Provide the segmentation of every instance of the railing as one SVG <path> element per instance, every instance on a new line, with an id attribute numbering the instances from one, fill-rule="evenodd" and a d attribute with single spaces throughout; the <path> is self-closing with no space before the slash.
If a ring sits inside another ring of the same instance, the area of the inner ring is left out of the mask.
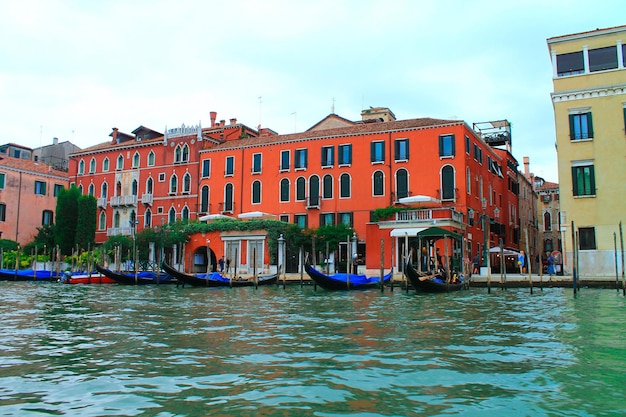
<path id="1" fill-rule="evenodd" d="M 153 203 L 153 199 L 154 197 L 152 193 L 144 193 L 141 200 L 143 204 L 148 205 L 152 205 Z"/>
<path id="2" fill-rule="evenodd" d="M 133 231 L 131 227 L 119 227 L 115 228 L 108 228 L 107 231 L 107 236 L 116 236 L 120 235 L 127 236 L 131 236 Z"/>
<path id="3" fill-rule="evenodd" d="M 102 197 L 97 199 L 97 206 L 101 208 L 106 208 L 107 206 L 107 199 L 106 197 Z"/>
<path id="4" fill-rule="evenodd" d="M 314 209 L 312 208 L 319 209 L 320 207 L 320 197 L 318 196 L 307 197 L 307 204 L 306 208 L 309 209 Z"/>
<path id="5" fill-rule="evenodd" d="M 462 213 L 458 212 L 452 208 L 434 208 L 432 209 L 421 209 L 401 211 L 395 214 L 395 221 L 400 222 L 415 222 L 422 221 L 445 220 L 451 220 L 458 223 L 464 223 L 464 216 Z"/>
<path id="6" fill-rule="evenodd" d="M 137 204 L 137 196 L 135 195 L 124 195 L 122 196 L 115 196 L 111 197 L 110 201 L 110 205 L 113 207 L 118 206 L 132 206 Z"/>

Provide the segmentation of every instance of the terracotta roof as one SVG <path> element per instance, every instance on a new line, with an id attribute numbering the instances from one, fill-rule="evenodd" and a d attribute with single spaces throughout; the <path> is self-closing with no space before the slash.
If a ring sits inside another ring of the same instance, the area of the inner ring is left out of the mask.
<path id="1" fill-rule="evenodd" d="M 60 176 L 60 177 L 69 178 L 69 176 L 67 172 L 55 169 L 48 165 L 40 162 L 36 162 L 32 160 L 15 158 L 3 156 L 0 156 L 0 167 L 4 167 L 41 174 Z"/>
<path id="2" fill-rule="evenodd" d="M 552 182 L 544 181 L 542 185 L 543 186 L 538 187 L 539 190 L 552 189 L 559 188 L 559 184 L 557 183 Z"/>

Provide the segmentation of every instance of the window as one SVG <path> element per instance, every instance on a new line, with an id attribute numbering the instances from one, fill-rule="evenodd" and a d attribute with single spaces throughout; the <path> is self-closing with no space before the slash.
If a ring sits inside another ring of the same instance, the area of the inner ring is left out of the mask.
<path id="1" fill-rule="evenodd" d="M 133 179 L 131 186 L 131 195 L 136 196 L 137 196 L 138 192 L 138 183 L 136 179 Z"/>
<path id="2" fill-rule="evenodd" d="M 42 213 L 42 225 L 52 225 L 53 223 L 53 212 L 50 210 L 44 210 Z"/>
<path id="3" fill-rule="evenodd" d="M 261 202 L 261 182 L 257 180 L 252 183 L 252 204 L 260 204 Z"/>
<path id="4" fill-rule="evenodd" d="M 290 151 L 288 150 L 284 150 L 282 151 L 281 152 L 281 157 L 280 170 L 283 171 L 288 171 L 290 168 Z"/>
<path id="5" fill-rule="evenodd" d="M 481 148 L 476 144 L 474 144 L 474 159 L 480 163 L 481 165 L 483 162 L 483 152 Z"/>
<path id="6" fill-rule="evenodd" d="M 468 166 L 466 169 L 466 182 L 467 194 L 471 194 L 471 188 L 472 181 L 470 168 Z"/>
<path id="7" fill-rule="evenodd" d="M 78 166 L 78 174 L 80 175 L 84 174 L 85 166 L 85 164 L 84 160 L 80 160 Z"/>
<path id="8" fill-rule="evenodd" d="M 122 155 L 119 155 L 117 159 L 116 170 L 123 170 L 124 166 L 124 159 Z"/>
<path id="9" fill-rule="evenodd" d="M 295 151 L 294 168 L 297 169 L 306 169 L 308 165 L 308 158 L 307 149 L 298 149 Z"/>
<path id="10" fill-rule="evenodd" d="M 377 141 L 375 142 L 371 142 L 370 147 L 370 161 L 373 163 L 385 163 L 385 150 L 383 141 Z"/>
<path id="11" fill-rule="evenodd" d="M 175 149 L 174 159 L 174 163 L 180 163 L 182 159 L 182 151 L 180 146 L 177 146 Z"/>
<path id="12" fill-rule="evenodd" d="M 148 166 L 154 166 L 155 164 L 155 154 L 153 151 L 149 151 L 151 152 L 148 155 L 148 161 L 147 159 Z"/>
<path id="13" fill-rule="evenodd" d="M 120 226 L 120 214 L 119 212 L 115 212 L 114 217 L 114 222 L 113 227 L 115 228 L 119 228 Z"/>
<path id="14" fill-rule="evenodd" d="M 320 203 L 320 180 L 317 175 L 313 175 L 309 180 L 309 199 L 308 206 L 313 207 L 319 207 Z"/>
<path id="15" fill-rule="evenodd" d="M 189 219 L 189 208 L 186 206 L 184 206 L 182 211 L 181 214 L 181 219 L 184 221 L 188 221 Z"/>
<path id="16" fill-rule="evenodd" d="M 306 214 L 297 214 L 295 215 L 294 216 L 294 223 L 298 225 L 299 227 L 303 229 L 307 228 L 308 223 Z"/>
<path id="17" fill-rule="evenodd" d="M 0 220 L 1 222 L 5 222 L 6 220 L 6 204 L 2 203 L 0 203 Z"/>
<path id="18" fill-rule="evenodd" d="M 617 56 L 617 47 L 615 46 L 601 48 L 588 50 L 589 64 L 589 71 L 593 72 L 611 69 L 614 69 L 618 67 Z"/>
<path id="19" fill-rule="evenodd" d="M 575 140 L 588 139 L 593 138 L 592 117 L 590 112 L 586 112 L 588 113 L 572 114 L 569 115 L 570 133 L 570 139 Z"/>
<path id="20" fill-rule="evenodd" d="M 384 175 L 382 171 L 376 171 L 373 176 L 373 195 L 376 196 L 383 196 L 384 194 Z"/>
<path id="21" fill-rule="evenodd" d="M 106 229 L 106 215 L 105 211 L 101 211 L 99 217 L 98 226 L 98 230 L 100 230 L 101 231 Z"/>
<path id="22" fill-rule="evenodd" d="M 282 222 L 284 222 L 288 223 L 289 221 L 289 215 L 287 214 L 282 214 L 279 216 L 279 220 Z"/>
<path id="23" fill-rule="evenodd" d="M 325 175 L 323 178 L 323 185 L 322 192 L 323 190 L 322 198 L 327 199 L 332 199 L 333 197 L 333 177 L 330 175 Z"/>
<path id="24" fill-rule="evenodd" d="M 4 173 L 0 173 L 0 189 L 4 189 L 5 187 L 5 175 Z"/>
<path id="25" fill-rule="evenodd" d="M 334 225 L 334 213 L 321 213 L 320 216 L 320 226 L 327 226 Z"/>
<path id="26" fill-rule="evenodd" d="M 166 177 L 165 173 L 159 173 L 158 177 L 158 181 L 160 182 L 164 182 Z"/>
<path id="27" fill-rule="evenodd" d="M 338 148 L 338 164 L 341 165 L 350 165 L 352 162 L 352 145 L 350 144 L 345 144 L 343 145 L 339 145 Z"/>
<path id="28" fill-rule="evenodd" d="M 284 178 L 280 181 L 280 202 L 288 202 L 290 199 L 290 184 L 288 179 Z"/>
<path id="29" fill-rule="evenodd" d="M 394 143 L 394 156 L 395 161 L 407 161 L 409 158 L 409 146 L 408 139 L 404 138 L 405 139 L 396 139 Z"/>
<path id="30" fill-rule="evenodd" d="M 57 197 L 61 189 L 62 190 L 64 188 L 63 185 L 59 184 L 55 184 L 54 187 L 53 192 L 53 196 L 56 197 Z"/>
<path id="31" fill-rule="evenodd" d="M 188 172 L 184 174 L 183 181 L 183 188 L 182 192 L 185 194 L 189 194 L 191 191 L 191 176 Z"/>
<path id="32" fill-rule="evenodd" d="M 334 147 L 332 146 L 325 146 L 323 147 L 322 148 L 322 158 L 321 163 L 322 167 L 332 167 L 334 164 Z"/>
<path id="33" fill-rule="evenodd" d="M 344 212 L 342 213 L 338 213 L 338 223 L 352 227 L 353 225 L 353 213 L 351 212 Z"/>
<path id="34" fill-rule="evenodd" d="M 262 163 L 262 154 L 260 153 L 255 153 L 257 154 L 253 154 L 252 163 L 252 172 L 253 174 L 257 174 L 261 173 Z"/>
<path id="35" fill-rule="evenodd" d="M 96 171 L 96 162 L 95 158 L 92 158 L 90 161 L 89 169 L 89 173 L 95 173 Z"/>
<path id="36" fill-rule="evenodd" d="M 207 178 L 210 177 L 210 171 L 211 161 L 210 159 L 206 159 L 202 161 L 202 176 L 203 178 Z"/>
<path id="37" fill-rule="evenodd" d="M 204 213 L 208 213 L 209 211 L 209 187 L 205 185 L 205 186 L 202 187 L 201 192 L 201 199 L 200 212 Z"/>
<path id="38" fill-rule="evenodd" d="M 132 168 L 139 168 L 140 162 L 140 157 L 139 153 L 136 153 L 133 155 Z"/>
<path id="39" fill-rule="evenodd" d="M 472 153 L 471 152 L 471 146 L 470 137 L 466 135 L 465 136 L 465 152 L 468 154 Z"/>
<path id="40" fill-rule="evenodd" d="M 596 249 L 595 228 L 593 227 L 579 227 L 578 231 L 579 233 L 579 250 L 592 250 Z"/>
<path id="41" fill-rule="evenodd" d="M 580 74 L 584 72 L 584 64 L 583 51 L 563 54 L 557 56 L 557 74 L 559 77 L 577 74 Z"/>
<path id="42" fill-rule="evenodd" d="M 234 158 L 233 156 L 230 156 L 226 157 L 226 165 L 225 176 L 233 176 L 234 174 Z"/>
<path id="43" fill-rule="evenodd" d="M 174 223 L 176 219 L 176 209 L 175 211 L 174 207 L 171 207 L 168 213 L 168 223 Z"/>
<path id="44" fill-rule="evenodd" d="M 104 173 L 109 171 L 109 160 L 107 156 L 103 161 L 102 169 Z"/>
<path id="45" fill-rule="evenodd" d="M 349 198 L 351 195 L 351 180 L 350 176 L 346 173 L 345 173 L 340 176 L 340 198 Z"/>
<path id="46" fill-rule="evenodd" d="M 177 176 L 174 174 L 173 174 L 170 179 L 170 184 L 169 193 L 172 194 L 176 194 L 177 192 Z"/>
<path id="47" fill-rule="evenodd" d="M 442 190 L 441 195 L 442 200 L 455 200 L 455 180 L 454 169 L 451 165 L 447 165 L 442 168 L 441 173 L 441 184 Z"/>
<path id="48" fill-rule="evenodd" d="M 396 173 L 396 201 L 400 199 L 408 196 L 408 174 L 407 170 L 403 169 L 399 169 Z"/>
<path id="49" fill-rule="evenodd" d="M 153 194 L 153 180 L 150 176 L 146 181 L 146 187 L 145 189 L 147 194 Z"/>
<path id="50" fill-rule="evenodd" d="M 233 185 L 229 183 L 225 186 L 224 199 L 224 211 L 231 212 L 233 211 L 233 207 L 234 205 L 233 201 L 234 189 Z"/>
<path id="51" fill-rule="evenodd" d="M 46 183 L 41 181 L 35 181 L 34 185 L 35 187 L 34 193 L 40 195 L 46 195 Z"/>
<path id="52" fill-rule="evenodd" d="M 186 143 L 182 148 L 182 162 L 188 162 L 189 160 L 189 147 Z"/>
<path id="53" fill-rule="evenodd" d="M 91 183 L 88 187 L 88 195 L 93 196 L 95 195 L 95 187 L 93 183 Z"/>
<path id="54" fill-rule="evenodd" d="M 144 215 L 144 227 L 151 227 L 152 225 L 152 219 L 151 210 L 149 209 L 147 209 Z"/>
<path id="55" fill-rule="evenodd" d="M 551 215 L 550 212 L 545 212 L 543 218 L 544 216 L 544 231 L 551 231 L 552 229 Z"/>
<path id="56" fill-rule="evenodd" d="M 595 186 L 594 165 L 578 165 L 576 166 L 572 166 L 572 173 L 573 195 L 576 196 L 590 196 L 595 195 Z"/>
<path id="57" fill-rule="evenodd" d="M 304 177 L 298 177 L 296 181 L 296 201 L 304 201 L 306 198 L 306 181 Z"/>
<path id="58" fill-rule="evenodd" d="M 455 155 L 455 135 L 440 135 L 439 138 L 439 157 L 451 157 Z"/>

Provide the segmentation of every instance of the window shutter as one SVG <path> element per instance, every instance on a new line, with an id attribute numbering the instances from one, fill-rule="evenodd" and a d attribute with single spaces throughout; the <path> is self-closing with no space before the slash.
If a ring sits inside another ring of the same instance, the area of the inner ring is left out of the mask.
<path id="1" fill-rule="evenodd" d="M 370 145 L 370 162 L 374 162 L 375 160 L 375 150 L 376 144 L 375 142 L 371 142 Z"/>
<path id="2" fill-rule="evenodd" d="M 588 138 L 592 138 L 594 137 L 593 133 L 592 114 L 590 111 L 589 113 L 587 113 L 588 132 Z"/>
<path id="3" fill-rule="evenodd" d="M 570 114 L 569 117 L 570 136 L 570 140 L 574 140 L 575 139 L 574 128 L 574 116 L 576 115 Z"/>
<path id="4" fill-rule="evenodd" d="M 451 152 L 452 156 L 455 156 L 455 144 L 456 140 L 455 139 L 455 135 L 451 135 Z"/>
<path id="5" fill-rule="evenodd" d="M 578 196 L 577 176 L 577 169 L 576 167 L 572 167 L 571 169 L 572 185 L 572 190 L 573 196 Z"/>
<path id="6" fill-rule="evenodd" d="M 407 139 L 405 140 L 406 148 L 406 159 L 409 160 L 409 139 Z"/>
<path id="7" fill-rule="evenodd" d="M 593 196 L 594 195 L 596 194 L 595 183 L 595 172 L 594 174 L 595 168 L 593 165 L 589 167 L 590 183 L 590 192 Z"/>
<path id="8" fill-rule="evenodd" d="M 443 156 L 443 137 L 440 136 L 439 139 L 439 156 Z"/>
<path id="9" fill-rule="evenodd" d="M 383 142 L 381 145 L 381 152 L 382 160 L 384 163 L 385 159 L 385 145 Z"/>

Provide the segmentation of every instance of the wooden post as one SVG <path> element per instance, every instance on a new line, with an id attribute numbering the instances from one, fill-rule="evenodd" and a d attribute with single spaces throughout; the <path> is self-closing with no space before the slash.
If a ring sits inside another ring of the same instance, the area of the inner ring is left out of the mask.
<path id="1" fill-rule="evenodd" d="M 624 247 L 623 232 L 622 223 L 620 220 L 619 227 L 620 240 L 621 258 L 621 271 L 622 283 L 623 295 L 626 296 L 626 291 L 625 272 L 624 259 L 625 261 L 624 252 Z"/>
<path id="2" fill-rule="evenodd" d="M 253 269 L 253 278 L 255 285 L 255 289 L 258 289 L 258 280 L 256 264 L 256 247 L 257 246 L 253 247 L 252 255 L 253 255 L 252 263 Z"/>
<path id="3" fill-rule="evenodd" d="M 504 288 L 504 272 L 506 265 L 505 266 L 505 261 L 503 243 L 503 239 L 499 237 L 500 258 L 500 280 L 501 288 Z"/>
<path id="4" fill-rule="evenodd" d="M 616 286 L 616 290 L 619 294 L 618 277 L 618 266 L 617 247 L 617 243 L 616 234 L 614 231 L 613 235 L 614 239 L 614 250 L 615 270 L 615 276 L 616 280 L 615 284 Z"/>
<path id="5" fill-rule="evenodd" d="M 380 285 L 381 293 L 384 292 L 384 239 L 382 238 L 380 240 L 381 244 L 381 248 L 380 269 Z"/>
<path id="6" fill-rule="evenodd" d="M 573 287 L 573 291 L 575 296 L 577 293 L 577 264 L 576 255 L 577 257 L 576 249 L 577 245 L 576 240 L 577 234 L 576 234 L 574 221 L 572 219 L 571 223 L 572 245 L 572 250 L 573 258 L 572 267 Z"/>
<path id="7" fill-rule="evenodd" d="M 538 262 L 539 274 L 539 286 L 541 291 L 543 291 L 542 284 L 543 269 L 542 254 L 540 251 L 538 256 L 539 264 Z"/>
<path id="8" fill-rule="evenodd" d="M 34 247 L 34 256 L 33 275 L 33 280 L 36 281 L 37 279 L 37 265 L 38 249 L 36 244 Z"/>
<path id="9" fill-rule="evenodd" d="M 528 276 L 530 288 L 530 294 L 533 294 L 533 285 L 531 271 L 531 264 L 529 256 L 530 255 L 529 250 L 528 234 L 528 230 L 526 227 L 524 231 L 525 235 L 525 241 L 526 257 L 525 262 L 527 266 Z"/>

